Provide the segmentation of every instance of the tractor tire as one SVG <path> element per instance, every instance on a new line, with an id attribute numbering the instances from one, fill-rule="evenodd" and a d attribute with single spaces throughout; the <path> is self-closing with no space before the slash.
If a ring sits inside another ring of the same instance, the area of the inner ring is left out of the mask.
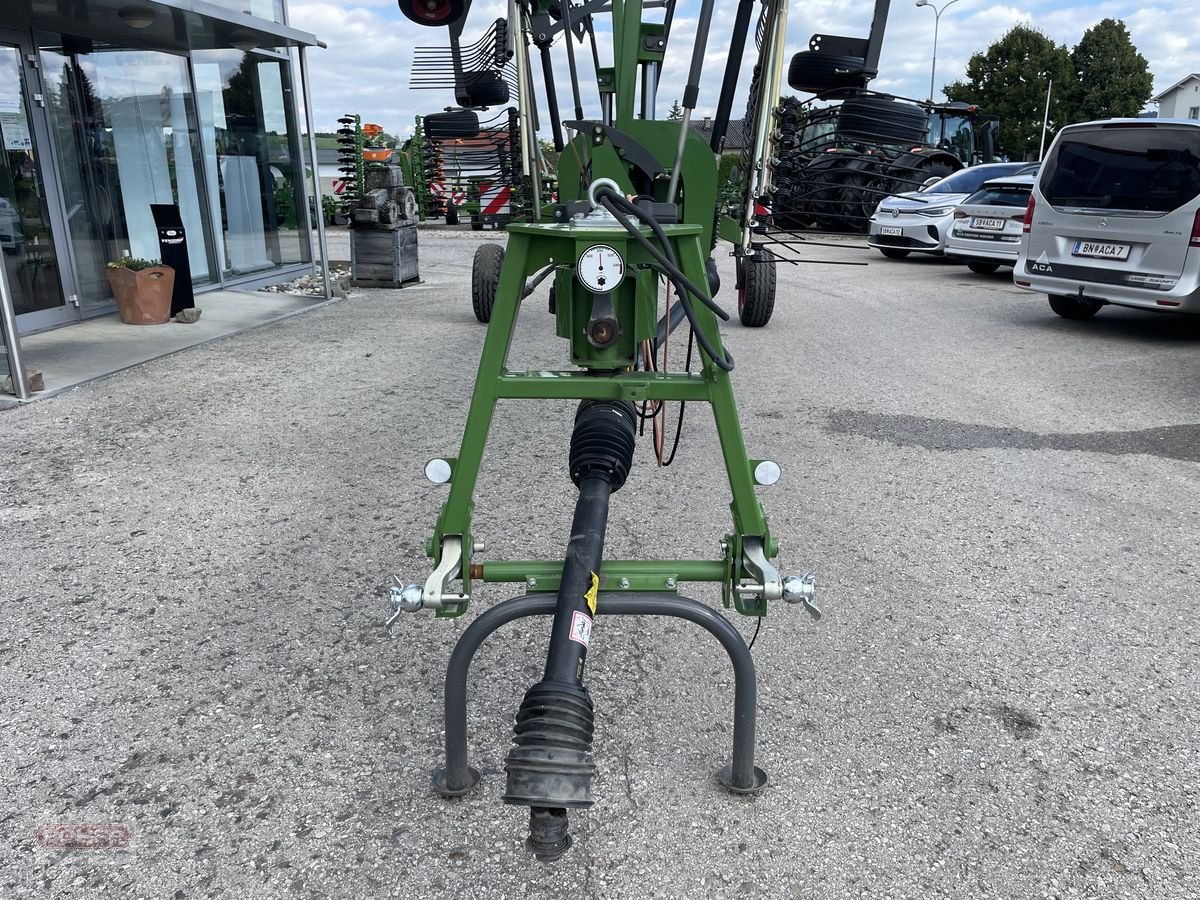
<path id="1" fill-rule="evenodd" d="M 762 258 L 753 258 L 743 261 L 741 265 L 741 282 L 738 293 L 738 307 L 739 319 L 743 326 L 756 328 L 765 326 L 772 317 L 775 301 L 777 277 L 776 260 L 770 254 Z"/>
<path id="2" fill-rule="evenodd" d="M 508 85 L 497 72 L 490 70 L 463 72 L 462 83 L 456 86 L 455 97 L 460 106 L 473 108 L 501 106 L 509 102 L 510 94 Z"/>
<path id="3" fill-rule="evenodd" d="M 432 139 L 470 138 L 478 136 L 480 129 L 479 119 L 477 113 L 471 110 L 461 109 L 448 112 L 431 114 L 423 118 L 423 129 L 426 137 Z"/>
<path id="4" fill-rule="evenodd" d="M 475 316 L 479 322 L 486 323 L 490 321 L 497 294 L 505 252 L 503 247 L 498 244 L 489 242 L 481 245 L 476 249 L 473 260 L 471 285 L 472 305 Z"/>
<path id="5" fill-rule="evenodd" d="M 1100 309 L 1103 304 L 1088 299 L 1065 295 L 1048 295 L 1049 305 L 1056 314 L 1064 318 L 1072 320 L 1087 320 L 1094 316 Z"/>
<path id="6" fill-rule="evenodd" d="M 873 97 L 847 98 L 840 106 L 837 122 L 838 134 L 879 143 L 918 144 L 923 142 L 928 122 L 927 113 L 915 104 Z"/>
<path id="7" fill-rule="evenodd" d="M 795 90 L 818 94 L 828 91 L 844 88 L 864 87 L 869 79 L 864 69 L 864 60 L 859 57 L 807 50 L 796 53 L 791 60 L 788 73 L 788 83 Z"/>
<path id="8" fill-rule="evenodd" d="M 886 174 L 892 182 L 888 192 L 895 194 L 919 190 L 929 178 L 942 178 L 961 169 L 963 165 L 948 154 L 939 152 L 932 155 L 916 152 L 902 154 L 888 167 Z"/>

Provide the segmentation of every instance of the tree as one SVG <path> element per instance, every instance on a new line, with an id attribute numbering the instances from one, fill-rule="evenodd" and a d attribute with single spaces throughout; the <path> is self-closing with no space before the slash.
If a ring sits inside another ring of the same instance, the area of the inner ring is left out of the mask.
<path id="1" fill-rule="evenodd" d="M 1000 116 L 998 147 L 1015 159 L 1036 158 L 1041 141 L 1043 117 L 1048 81 L 1053 80 L 1055 86 L 1050 105 L 1049 123 L 1052 131 L 1069 120 L 1071 90 L 1075 82 L 1070 56 L 1065 45 L 1057 45 L 1041 32 L 1024 25 L 1017 25 L 985 51 L 972 56 L 966 69 L 967 81 L 948 84 L 943 90 L 949 99 L 969 102 L 978 105 L 983 112 Z"/>
<path id="2" fill-rule="evenodd" d="M 1132 43 L 1123 21 L 1106 18 L 1085 32 L 1071 54 L 1072 69 L 1076 76 L 1071 98 L 1071 122 L 1114 117 L 1136 117 L 1149 100 L 1152 92 L 1152 77 L 1148 69 L 1148 63 Z"/>
<path id="3" fill-rule="evenodd" d="M 683 117 L 683 110 L 678 99 L 676 99 L 667 115 L 667 119 L 673 121 L 681 121 Z"/>

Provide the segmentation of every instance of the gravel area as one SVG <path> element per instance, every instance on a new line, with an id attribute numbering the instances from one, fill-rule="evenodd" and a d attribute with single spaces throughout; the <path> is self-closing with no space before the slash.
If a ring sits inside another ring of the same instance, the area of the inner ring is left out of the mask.
<path id="1" fill-rule="evenodd" d="M 455 641 L 477 613 L 513 591 L 485 585 L 461 620 L 408 615 L 389 636 L 383 586 L 392 571 L 413 582 L 429 574 L 423 550 L 445 492 L 420 475 L 425 459 L 456 453 L 484 330 L 470 313 L 471 236 L 421 233 L 422 284 L 399 291 L 351 291 L 348 299 L 0 414 L 0 589 L 8 619 L 0 640 L 0 898 L 873 898 L 1102 898 L 1178 900 L 1200 896 L 1198 538 L 1200 531 L 1199 323 L 1112 309 L 1083 324 L 1057 319 L 1043 299 L 938 260 L 889 261 L 851 245 L 812 249 L 813 264 L 781 268 L 776 318 L 761 331 L 725 325 L 750 455 L 778 460 L 784 478 L 761 493 L 788 573 L 816 569 L 823 622 L 781 604 L 766 620 L 753 651 L 759 672 L 758 761 L 772 781 L 759 797 L 728 796 L 712 777 L 731 749 L 732 671 L 716 642 L 687 623 L 619 618 L 596 621 L 587 679 L 596 705 L 596 806 L 572 815 L 573 848 L 557 864 L 539 864 L 525 852 L 526 811 L 500 804 L 512 714 L 544 664 L 546 620 L 507 625 L 480 652 L 472 672 L 471 757 L 485 777 L 475 794 L 449 803 L 431 792 L 429 774 L 441 760 L 443 671 Z M 502 403 L 476 497 L 476 533 L 490 558 L 561 557 L 574 498 L 565 470 L 571 403 Z M 657 471 L 646 447 L 613 505 L 607 550 L 613 556 L 715 555 L 730 513 L 711 417 L 693 413 L 675 467 Z M 512 367 L 553 368 L 566 363 L 541 289 L 527 301 Z M 112 822 L 130 830 L 126 849 L 62 851 L 38 846 L 38 827 Z M 718 605 L 712 589 L 685 590 Z"/>

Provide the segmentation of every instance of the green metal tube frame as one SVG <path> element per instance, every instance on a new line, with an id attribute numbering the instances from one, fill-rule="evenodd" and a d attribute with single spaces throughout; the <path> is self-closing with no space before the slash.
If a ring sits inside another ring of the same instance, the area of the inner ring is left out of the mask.
<path id="1" fill-rule="evenodd" d="M 747 615 L 764 615 L 767 601 L 759 597 L 740 595 L 736 588 L 749 574 L 742 569 L 741 550 L 744 537 L 760 537 L 769 558 L 778 553 L 755 489 L 752 465 L 746 451 L 729 374 L 703 355 L 700 373 L 662 373 L 627 371 L 611 376 L 589 376 L 582 370 L 512 374 L 505 367 L 515 330 L 525 278 L 547 265 L 577 259 L 578 248 L 599 242 L 625 246 L 631 271 L 649 261 L 621 228 L 579 228 L 566 225 L 524 224 L 509 226 L 509 240 L 458 456 L 453 460 L 449 496 L 442 508 L 427 552 L 439 563 L 443 539 L 450 534 L 463 537 L 463 593 L 469 596 L 473 572 L 486 581 L 537 581 L 537 589 L 552 589 L 562 562 L 493 562 L 469 566 L 474 544 L 470 529 L 474 508 L 473 495 L 497 401 L 504 398 L 668 400 L 707 402 L 712 408 L 732 498 L 733 533 L 725 536 L 723 560 L 673 560 L 606 563 L 603 568 L 608 590 L 626 577 L 631 589 L 669 589 L 683 581 L 721 581 L 724 603 Z M 674 245 L 683 273 L 696 284 L 706 284 L 700 225 L 666 225 L 664 230 Z M 715 313 L 698 303 L 694 305 L 697 324 L 718 353 L 723 347 Z M 456 616 L 466 611 L 465 602 L 437 609 L 438 616 Z"/>

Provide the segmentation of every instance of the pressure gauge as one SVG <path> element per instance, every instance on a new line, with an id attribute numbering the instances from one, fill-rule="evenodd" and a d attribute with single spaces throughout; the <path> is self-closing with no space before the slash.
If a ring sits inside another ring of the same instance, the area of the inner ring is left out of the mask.
<path id="1" fill-rule="evenodd" d="M 585 288 L 595 293 L 607 293 L 615 289 L 623 279 L 625 271 L 625 262 L 619 253 L 610 245 L 596 244 L 585 249 L 579 259 L 577 267 L 578 278 Z"/>

